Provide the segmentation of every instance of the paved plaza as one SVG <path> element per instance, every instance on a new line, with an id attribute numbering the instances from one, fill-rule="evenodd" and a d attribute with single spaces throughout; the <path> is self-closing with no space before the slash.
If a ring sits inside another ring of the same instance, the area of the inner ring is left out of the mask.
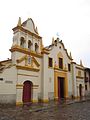
<path id="1" fill-rule="evenodd" d="M 0 120 L 90 120 L 90 100 L 86 100 L 88 101 L 83 101 L 72 103 L 74 102 L 67 102 L 69 103 L 63 102 L 64 103 L 59 102 L 61 103 L 56 102 L 52 102 L 48 104 L 41 104 L 41 103 L 39 104 L 21 106 L 17 107 L 9 105 L 0 105 Z"/>

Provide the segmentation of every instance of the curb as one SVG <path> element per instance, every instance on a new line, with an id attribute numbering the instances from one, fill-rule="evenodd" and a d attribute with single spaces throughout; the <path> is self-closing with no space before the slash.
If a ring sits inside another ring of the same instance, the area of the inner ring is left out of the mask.
<path id="1" fill-rule="evenodd" d="M 66 103 L 59 104 L 51 106 L 43 107 L 45 106 L 39 107 L 41 108 L 32 109 L 28 110 L 31 112 L 35 112 L 44 111 L 48 109 L 51 109 L 55 107 L 62 106 L 62 107 L 66 105 L 70 105 L 75 103 L 79 103 L 83 102 L 90 101 L 90 98 L 88 99 L 76 101 L 73 101 Z"/>
<path id="2" fill-rule="evenodd" d="M 82 100 L 73 101 L 65 104 L 70 105 L 76 103 L 87 102 L 85 101 L 90 101 L 90 98 Z"/>

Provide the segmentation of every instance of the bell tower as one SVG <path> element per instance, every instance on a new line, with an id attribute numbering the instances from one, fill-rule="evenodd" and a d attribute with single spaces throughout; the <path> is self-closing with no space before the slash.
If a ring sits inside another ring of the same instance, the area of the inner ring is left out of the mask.
<path id="1" fill-rule="evenodd" d="M 13 64 L 18 64 L 16 63 L 17 59 L 18 59 L 22 56 L 27 55 L 33 55 L 37 57 L 39 55 L 41 55 L 42 47 L 43 46 L 42 43 L 42 37 L 40 36 L 39 35 L 37 27 L 35 27 L 35 25 L 32 19 L 30 18 L 29 17 L 26 21 L 25 20 L 22 24 L 21 19 L 20 16 L 17 24 L 17 26 L 12 29 L 13 31 L 13 41 L 12 46 L 10 50 L 11 52 L 11 56 Z"/>

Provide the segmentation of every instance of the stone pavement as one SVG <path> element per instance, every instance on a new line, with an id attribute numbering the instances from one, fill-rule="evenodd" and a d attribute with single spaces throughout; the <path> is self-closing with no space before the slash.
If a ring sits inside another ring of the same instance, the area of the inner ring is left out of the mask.
<path id="1" fill-rule="evenodd" d="M 39 104 L 35 103 L 37 104 L 32 104 L 30 108 L 30 112 L 35 112 L 44 110 L 53 108 L 54 107 L 60 105 L 58 106 L 63 106 L 72 104 L 81 102 L 90 101 L 90 96 L 86 96 L 86 97 L 79 99 L 81 98 L 77 99 L 74 99 L 64 100 L 57 102 L 59 101 L 54 102 L 56 101 L 51 101 L 48 103 L 37 103 Z"/>
<path id="2" fill-rule="evenodd" d="M 90 98 L 88 97 L 85 98 L 80 100 L 72 100 L 74 101 L 70 100 L 57 102 L 51 101 L 50 103 L 44 104 L 41 103 L 29 105 L 20 106 L 18 107 L 10 105 L 0 105 L 0 120 L 90 120 Z"/>

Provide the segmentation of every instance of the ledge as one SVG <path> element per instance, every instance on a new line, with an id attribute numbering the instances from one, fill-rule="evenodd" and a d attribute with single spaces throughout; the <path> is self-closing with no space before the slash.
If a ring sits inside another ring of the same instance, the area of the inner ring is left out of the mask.
<path id="1" fill-rule="evenodd" d="M 42 39 L 42 37 L 34 33 L 33 33 L 30 31 L 26 29 L 21 26 L 17 26 L 12 29 L 13 31 L 20 30 L 24 32 L 29 34 L 30 35 L 34 36 L 40 39 Z"/>
<path id="2" fill-rule="evenodd" d="M 54 71 L 55 70 L 61 71 L 68 72 L 67 70 L 54 67 Z"/>
<path id="3" fill-rule="evenodd" d="M 83 79 L 85 77 L 77 76 L 75 77 L 78 78 Z"/>
<path id="4" fill-rule="evenodd" d="M 13 52 L 17 51 L 22 53 L 34 56 L 40 58 L 42 57 L 42 54 L 34 52 L 35 51 L 30 51 L 26 48 L 23 48 L 17 45 L 16 45 L 12 47 L 11 47 L 10 51 Z"/>
<path id="5" fill-rule="evenodd" d="M 28 67 L 26 66 L 21 66 L 17 65 L 16 68 L 19 69 L 31 71 L 38 72 L 40 69 Z"/>

